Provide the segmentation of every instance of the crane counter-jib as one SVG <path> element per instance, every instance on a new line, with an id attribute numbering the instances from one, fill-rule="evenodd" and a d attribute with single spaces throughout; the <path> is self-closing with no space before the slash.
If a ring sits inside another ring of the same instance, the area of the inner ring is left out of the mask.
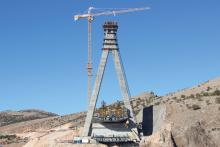
<path id="1" fill-rule="evenodd" d="M 74 18 L 75 21 L 80 19 L 83 18 L 89 18 L 87 17 L 91 16 L 91 14 L 85 14 L 81 15 L 75 15 Z"/>

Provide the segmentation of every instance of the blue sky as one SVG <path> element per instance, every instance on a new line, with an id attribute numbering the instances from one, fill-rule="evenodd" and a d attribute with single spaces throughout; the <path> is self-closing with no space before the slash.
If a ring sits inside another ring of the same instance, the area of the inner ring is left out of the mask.
<path id="1" fill-rule="evenodd" d="M 73 21 L 72 16 L 75 14 L 82 13 L 90 6 L 101 8 L 125 8 L 151 6 L 151 11 L 123 14 L 116 16 L 105 16 L 97 17 L 93 23 L 93 54 L 94 76 L 100 59 L 103 36 L 102 24 L 107 20 L 113 20 L 118 21 L 119 25 L 118 37 L 121 54 L 125 68 L 131 95 L 135 95 L 147 91 L 153 91 L 159 95 L 163 95 L 170 92 L 195 85 L 199 83 L 220 76 L 220 17 L 219 0 L 126 0 L 46 0 L 40 0 L 36 1 L 32 0 L 0 0 L 0 111 L 11 109 L 16 110 L 32 108 L 42 109 L 60 114 L 66 114 L 85 110 L 87 105 L 87 74 L 86 70 L 87 56 L 87 20 L 81 20 L 77 22 Z M 104 99 L 109 103 L 121 98 L 119 87 L 111 56 L 110 56 L 102 86 L 100 96 L 100 100 Z"/>

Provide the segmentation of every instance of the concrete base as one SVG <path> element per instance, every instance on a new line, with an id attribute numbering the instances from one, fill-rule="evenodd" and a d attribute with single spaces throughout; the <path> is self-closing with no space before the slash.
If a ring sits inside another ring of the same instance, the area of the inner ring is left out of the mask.
<path id="1" fill-rule="evenodd" d="M 94 123 L 93 122 L 92 127 L 91 137 L 99 141 L 100 142 L 131 142 L 136 141 L 140 138 L 137 138 L 137 136 L 133 131 L 134 128 L 131 126 L 128 127 L 124 124 L 126 123 Z"/>

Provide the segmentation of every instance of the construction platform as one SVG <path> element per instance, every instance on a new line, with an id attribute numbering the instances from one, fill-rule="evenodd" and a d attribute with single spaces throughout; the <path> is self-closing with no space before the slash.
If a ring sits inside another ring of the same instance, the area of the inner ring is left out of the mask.
<path id="1" fill-rule="evenodd" d="M 92 126 L 91 138 L 101 143 L 121 142 L 135 142 L 139 141 L 136 139 L 138 138 L 136 133 L 131 125 L 126 124 L 126 122 L 120 122 L 116 123 L 93 123 Z"/>

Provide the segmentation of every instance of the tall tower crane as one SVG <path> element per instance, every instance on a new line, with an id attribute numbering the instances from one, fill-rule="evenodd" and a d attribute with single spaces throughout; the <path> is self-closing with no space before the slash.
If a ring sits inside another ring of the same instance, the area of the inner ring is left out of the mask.
<path id="1" fill-rule="evenodd" d="M 91 91 L 92 73 L 92 22 L 96 16 L 109 15 L 113 15 L 125 13 L 133 12 L 138 11 L 149 10 L 150 8 L 151 7 L 136 8 L 120 9 L 121 10 L 116 9 L 112 9 L 106 8 L 108 9 L 100 8 L 89 7 L 87 13 L 83 14 L 76 15 L 74 16 L 74 20 L 77 21 L 77 20 L 86 18 L 88 21 L 88 62 L 87 66 L 88 78 L 88 104 L 91 96 Z M 96 13 L 92 13 L 92 10 L 104 10 L 106 11 Z"/>

